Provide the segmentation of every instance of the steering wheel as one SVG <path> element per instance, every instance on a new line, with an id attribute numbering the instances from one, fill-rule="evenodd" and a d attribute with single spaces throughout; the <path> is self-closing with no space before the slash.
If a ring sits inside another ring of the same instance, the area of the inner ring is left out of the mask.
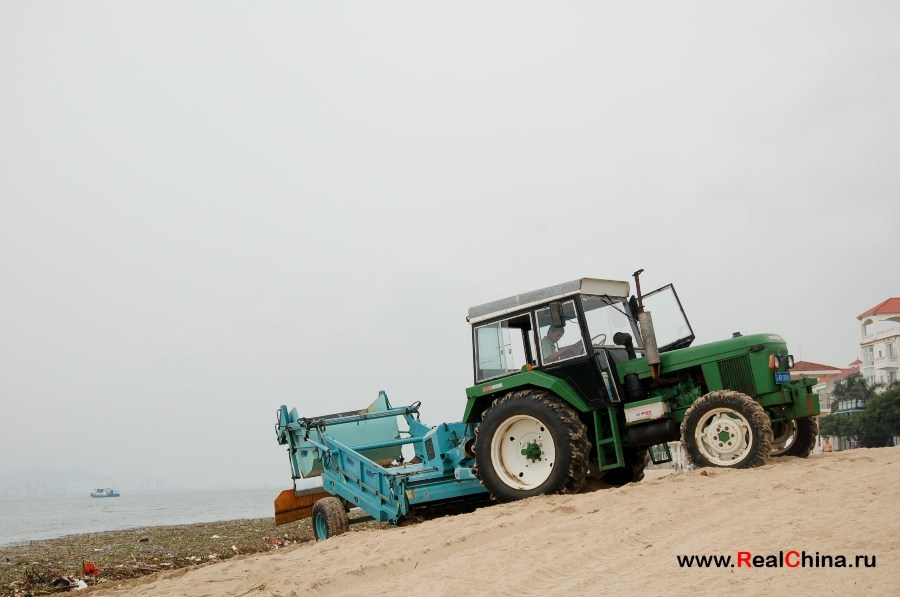
<path id="1" fill-rule="evenodd" d="M 607 339 L 607 335 L 605 333 L 601 333 L 591 339 L 593 345 L 594 344 L 598 344 L 603 345 L 605 344 Z M 593 342 L 598 338 L 601 338 L 602 336 L 602 340 L 598 343 Z"/>

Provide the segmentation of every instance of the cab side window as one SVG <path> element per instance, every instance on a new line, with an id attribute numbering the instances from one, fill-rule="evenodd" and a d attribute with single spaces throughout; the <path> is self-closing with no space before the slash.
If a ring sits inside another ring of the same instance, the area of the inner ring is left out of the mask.
<path id="1" fill-rule="evenodd" d="M 581 336 L 580 324 L 573 300 L 562 302 L 563 310 L 567 325 L 561 328 L 553 327 L 549 307 L 537 310 L 535 313 L 539 328 L 541 363 L 546 364 L 551 364 L 583 356 L 585 351 Z"/>
<path id="2" fill-rule="evenodd" d="M 476 382 L 503 376 L 518 372 L 529 362 L 534 361 L 534 352 L 531 317 L 527 314 L 500 321 L 475 327 L 473 332 L 474 336 L 476 367 Z"/>

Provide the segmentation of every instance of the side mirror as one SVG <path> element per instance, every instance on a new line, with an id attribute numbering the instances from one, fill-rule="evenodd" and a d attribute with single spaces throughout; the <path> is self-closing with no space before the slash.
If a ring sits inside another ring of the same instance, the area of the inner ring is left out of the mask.
<path id="1" fill-rule="evenodd" d="M 639 311 L 640 309 L 638 300 L 635 296 L 631 296 L 628 302 L 628 305 L 632 315 L 633 319 L 637 320 Z"/>
<path id="2" fill-rule="evenodd" d="M 558 328 L 564 328 L 566 321 L 564 316 L 562 304 L 558 301 L 550 302 L 550 313 L 552 326 Z"/>

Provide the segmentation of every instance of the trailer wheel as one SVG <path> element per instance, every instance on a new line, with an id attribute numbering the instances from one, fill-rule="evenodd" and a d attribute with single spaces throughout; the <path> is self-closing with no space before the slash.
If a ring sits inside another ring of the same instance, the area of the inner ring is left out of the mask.
<path id="1" fill-rule="evenodd" d="M 816 445 L 818 434 L 818 420 L 814 417 L 808 417 L 788 421 L 781 423 L 781 432 L 773 441 L 772 456 L 794 456 L 802 458 L 807 458 Z"/>
<path id="2" fill-rule="evenodd" d="M 349 530 L 349 519 L 343 504 L 339 498 L 331 496 L 320 499 L 314 504 L 312 512 L 312 525 L 315 538 L 320 541 L 324 541 L 328 538 L 342 534 Z"/>
<path id="3" fill-rule="evenodd" d="M 510 393 L 499 399 L 482 414 L 482 422 L 478 428 L 475 448 L 479 478 L 494 500 L 506 502 L 542 494 L 579 492 L 585 481 L 590 448 L 586 427 L 574 410 L 560 399 L 545 391 L 529 389 Z"/>
<path id="4" fill-rule="evenodd" d="M 640 481 L 644 478 L 644 471 L 650 460 L 648 449 L 625 449 L 624 454 L 624 467 L 608 470 L 602 477 L 602 481 L 610 485 L 619 486 L 631 483 L 636 483 Z"/>
<path id="5" fill-rule="evenodd" d="M 773 438 L 770 420 L 762 407 L 748 396 L 738 392 L 725 390 L 709 393 L 697 400 L 687 411 L 681 427 L 682 442 L 692 463 L 698 467 L 714 466 L 719 467 L 748 468 L 764 465 L 770 452 Z"/>

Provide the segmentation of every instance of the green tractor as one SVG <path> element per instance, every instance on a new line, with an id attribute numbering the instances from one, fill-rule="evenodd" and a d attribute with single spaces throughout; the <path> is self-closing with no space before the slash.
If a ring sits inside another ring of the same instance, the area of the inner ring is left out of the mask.
<path id="1" fill-rule="evenodd" d="M 671 460 L 667 442 L 680 440 L 693 466 L 745 468 L 763 465 L 770 456 L 808 456 L 816 442 L 820 409 L 812 378 L 791 379 L 792 358 L 782 337 L 770 333 L 743 335 L 693 347 L 694 334 L 672 284 L 642 295 L 640 288 L 640 270 L 634 274 L 637 296 L 631 296 L 629 282 L 585 278 L 472 307 L 467 318 L 472 327 L 475 385 L 467 389 L 467 404 L 462 421 L 476 430 L 466 449 L 475 456 L 474 473 L 496 501 L 509 501 L 540 494 L 578 492 L 590 474 L 612 485 L 639 481 L 650 458 L 657 463 Z"/>

